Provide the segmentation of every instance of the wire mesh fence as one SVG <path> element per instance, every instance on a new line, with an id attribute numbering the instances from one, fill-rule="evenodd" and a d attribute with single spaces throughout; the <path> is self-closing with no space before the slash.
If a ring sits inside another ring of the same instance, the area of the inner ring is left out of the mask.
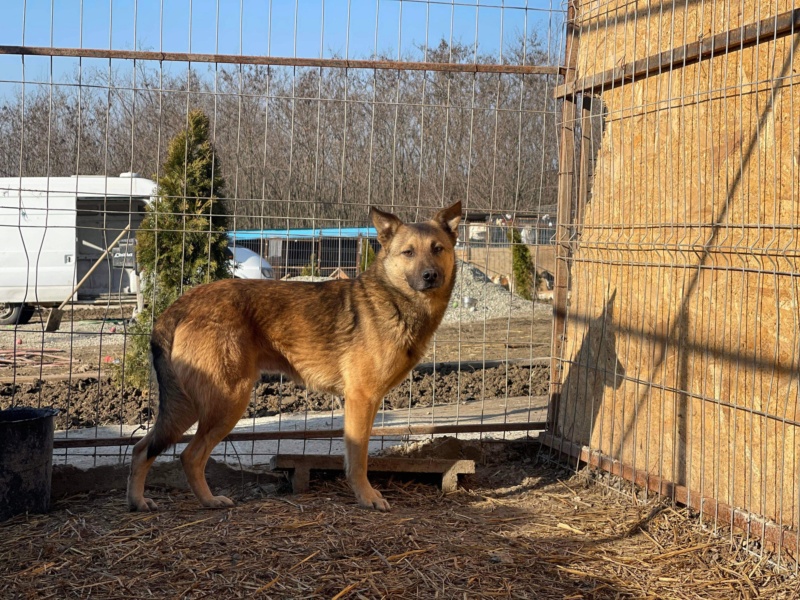
<path id="1" fill-rule="evenodd" d="M 131 444 L 152 425 L 157 409 L 157 385 L 138 351 L 162 308 L 187 289 L 222 276 L 262 279 L 358 277 L 380 250 L 367 210 L 376 205 L 410 221 L 426 219 L 437 209 L 461 199 L 466 211 L 458 248 L 458 281 L 445 319 L 421 365 L 385 399 L 375 423 L 372 450 L 420 435 L 517 437 L 543 426 L 547 388 L 551 312 L 549 282 L 555 269 L 553 239 L 558 171 L 557 103 L 552 92 L 562 80 L 564 10 L 558 4 L 376 1 L 319 2 L 119 1 L 33 2 L 12 2 L 0 44 L 0 290 L 1 406 L 54 406 L 62 410 L 56 420 L 56 461 L 86 466 L 127 461 Z M 213 456 L 234 463 L 257 464 L 280 452 L 342 453 L 343 399 L 306 390 L 281 377 L 265 375 L 256 385 L 246 415 Z M 524 247 L 523 258 L 541 278 L 518 283 L 513 276 L 513 257 Z M 68 299 L 59 329 L 47 331 L 48 314 Z M 150 271 L 141 262 L 149 254 L 158 257 Z"/>

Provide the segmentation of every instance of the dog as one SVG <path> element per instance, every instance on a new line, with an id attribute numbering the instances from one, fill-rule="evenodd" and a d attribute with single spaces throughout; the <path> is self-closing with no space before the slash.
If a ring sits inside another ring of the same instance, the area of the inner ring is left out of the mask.
<path id="1" fill-rule="evenodd" d="M 179 440 L 191 425 L 198 423 L 195 435 L 180 456 L 190 488 L 203 506 L 220 509 L 234 505 L 228 497 L 213 495 L 205 478 L 204 468 L 214 447 L 231 431 L 246 409 L 254 383 L 262 372 L 282 373 L 310 389 L 343 396 L 346 478 L 360 506 L 386 512 L 391 506 L 367 479 L 368 441 L 382 397 L 406 377 L 424 353 L 447 308 L 455 281 L 455 245 L 463 208 L 458 201 L 426 222 L 406 224 L 394 215 L 371 207 L 370 214 L 381 248 L 372 264 L 356 278 L 316 282 L 228 279 L 197 286 L 175 301 L 156 321 L 149 344 L 159 389 L 159 411 L 153 428 L 134 446 L 127 492 L 128 507 L 135 511 L 157 510 L 156 502 L 143 496 L 147 472 L 158 455 Z"/>

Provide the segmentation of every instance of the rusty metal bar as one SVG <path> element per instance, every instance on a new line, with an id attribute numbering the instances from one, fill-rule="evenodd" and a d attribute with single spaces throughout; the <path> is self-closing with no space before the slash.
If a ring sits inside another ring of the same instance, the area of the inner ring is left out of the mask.
<path id="1" fill-rule="evenodd" d="M 562 366 L 561 362 L 566 322 L 566 314 L 569 280 L 567 260 L 569 253 L 569 242 L 572 219 L 572 205 L 575 170 L 575 132 L 576 106 L 572 97 L 564 97 L 562 109 L 561 136 L 559 164 L 554 286 L 553 299 L 553 321 L 551 355 L 550 403 L 548 409 L 548 430 L 554 431 L 559 409 L 562 381 Z M 575 81 L 578 49 L 575 0 L 570 0 L 567 11 L 565 58 L 567 69 L 565 79 L 568 83 Z"/>
<path id="2" fill-rule="evenodd" d="M 665 72 L 706 60 L 710 58 L 756 45 L 794 34 L 800 27 L 800 7 L 792 10 L 723 32 L 706 39 L 676 47 L 661 53 L 643 58 L 600 73 L 558 86 L 554 90 L 554 98 L 568 97 L 577 94 L 593 94 Z"/>
<path id="3" fill-rule="evenodd" d="M 759 538 L 768 545 L 787 549 L 793 553 L 797 551 L 797 533 L 787 527 L 744 510 L 732 507 L 710 496 L 702 496 L 696 491 L 689 491 L 687 487 L 634 468 L 599 452 L 551 434 L 544 434 L 538 438 L 541 443 L 570 458 L 603 470 L 700 512 L 703 518 L 717 524 L 728 524 L 740 531 Z"/>
<path id="4" fill-rule="evenodd" d="M 545 431 L 546 422 L 539 422 L 494 424 L 440 425 L 418 425 L 375 427 L 372 431 L 371 437 L 459 433 L 476 433 L 526 431 Z M 342 438 L 344 434 L 344 429 L 331 429 L 329 430 L 310 430 L 230 433 L 223 441 L 228 442 L 257 441 L 292 439 L 319 439 Z M 89 448 L 133 445 L 145 436 L 128 436 L 126 437 L 79 439 L 62 438 L 54 440 L 54 449 L 75 448 Z M 185 435 L 176 443 L 187 443 L 192 439 L 193 435 Z"/>
<path id="5" fill-rule="evenodd" d="M 564 72 L 564 67 L 549 65 L 508 65 L 464 63 L 412 62 L 385 60 L 364 60 L 325 58 L 278 57 L 254 55 L 210 54 L 86 48 L 71 48 L 0 45 L 0 55 L 8 55 L 141 60 L 165 62 L 187 62 L 221 64 L 302 67 L 391 70 L 432 71 L 458 73 L 491 73 L 533 75 L 558 75 Z"/>

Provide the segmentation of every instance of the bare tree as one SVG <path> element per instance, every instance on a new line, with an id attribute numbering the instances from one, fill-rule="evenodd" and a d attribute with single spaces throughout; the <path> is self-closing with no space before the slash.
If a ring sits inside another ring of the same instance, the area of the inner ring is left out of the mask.
<path id="1" fill-rule="evenodd" d="M 0 176 L 140 173 L 156 179 L 170 139 L 187 124 L 187 115 L 196 107 L 211 117 L 211 138 L 225 167 L 228 184 L 226 201 L 235 229 L 366 223 L 366 203 L 392 207 L 406 218 L 417 218 L 420 209 L 461 199 L 470 210 L 501 212 L 547 210 L 556 203 L 558 145 L 553 76 L 244 66 L 221 65 L 200 69 L 157 65 L 141 61 L 132 69 L 85 70 L 75 76 L 75 85 L 29 85 L 0 105 Z M 427 51 L 427 61 L 497 63 L 497 55 L 474 56 L 474 48 L 443 42 Z M 534 35 L 506 51 L 503 61 L 514 64 L 548 61 L 542 46 Z"/>

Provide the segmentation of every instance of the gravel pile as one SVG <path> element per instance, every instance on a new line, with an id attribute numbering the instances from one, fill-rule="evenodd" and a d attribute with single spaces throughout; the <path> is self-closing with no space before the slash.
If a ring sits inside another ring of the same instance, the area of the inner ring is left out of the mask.
<path id="1" fill-rule="evenodd" d="M 457 261 L 457 270 L 456 281 L 450 304 L 442 322 L 470 322 L 501 318 L 530 317 L 535 313 L 549 314 L 552 309 L 549 305 L 528 301 L 510 292 L 502 286 L 494 283 L 481 271 L 468 263 L 461 261 Z M 465 304 L 465 298 L 472 298 L 474 303 L 471 307 Z"/>

